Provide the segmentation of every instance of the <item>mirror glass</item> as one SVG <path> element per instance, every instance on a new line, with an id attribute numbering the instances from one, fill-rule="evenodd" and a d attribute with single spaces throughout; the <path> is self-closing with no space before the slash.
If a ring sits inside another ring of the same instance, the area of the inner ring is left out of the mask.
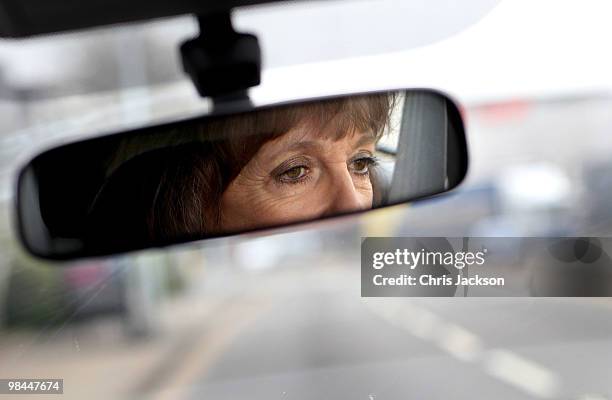
<path id="1" fill-rule="evenodd" d="M 343 215 L 415 200 L 453 189 L 463 178 L 467 170 L 467 156 L 464 127 L 457 105 L 442 93 L 426 90 L 402 90 L 349 95 L 244 109 L 238 112 L 221 113 L 99 137 L 51 149 L 35 157 L 21 171 L 18 182 L 17 213 L 22 242 L 31 253 L 44 258 L 61 259 L 111 254 L 157 246 L 229 235 Z"/>

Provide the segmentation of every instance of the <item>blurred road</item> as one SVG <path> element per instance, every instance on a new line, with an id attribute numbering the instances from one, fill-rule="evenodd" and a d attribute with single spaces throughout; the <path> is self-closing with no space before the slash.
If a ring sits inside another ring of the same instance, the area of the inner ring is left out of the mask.
<path id="1" fill-rule="evenodd" d="M 462 399 L 485 398 L 508 399 L 589 399 L 612 398 L 612 381 L 608 380 L 612 366 L 612 304 L 609 300 L 531 299 L 360 299 L 358 269 L 330 267 L 325 269 L 309 268 L 278 271 L 266 278 L 252 281 L 249 289 L 203 323 L 207 328 L 187 346 L 191 349 L 175 364 L 163 365 L 153 398 L 282 399 L 342 398 L 353 399 Z"/>
<path id="2" fill-rule="evenodd" d="M 279 262 L 275 267 L 255 272 L 222 265 L 192 281 L 191 289 L 158 309 L 162 327 L 152 338 L 135 340 L 122 334 L 120 323 L 110 318 L 70 324 L 38 333 L 8 332 L 0 336 L 0 377 L 63 377 L 65 392 L 61 398 L 231 399 L 310 399 L 314 398 L 379 399 L 464 399 L 483 398 L 508 399 L 563 399 L 588 400 L 612 398 L 612 317 L 612 302 L 608 299 L 460 298 L 360 298 L 359 260 L 329 256 L 299 264 Z"/>

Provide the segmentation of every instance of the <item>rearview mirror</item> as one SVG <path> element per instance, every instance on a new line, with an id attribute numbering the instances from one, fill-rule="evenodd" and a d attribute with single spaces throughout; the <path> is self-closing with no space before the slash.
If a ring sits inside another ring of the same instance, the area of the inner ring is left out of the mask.
<path id="1" fill-rule="evenodd" d="M 283 226 L 369 210 L 415 200 L 450 190 L 461 182 L 467 172 L 467 154 L 464 127 L 457 105 L 443 94 L 426 89 L 349 95 L 260 107 L 249 106 L 233 113 L 221 113 L 99 137 L 54 148 L 37 156 L 22 169 L 18 179 L 17 218 L 22 242 L 31 253 L 44 258 L 63 259 L 110 254 Z"/>

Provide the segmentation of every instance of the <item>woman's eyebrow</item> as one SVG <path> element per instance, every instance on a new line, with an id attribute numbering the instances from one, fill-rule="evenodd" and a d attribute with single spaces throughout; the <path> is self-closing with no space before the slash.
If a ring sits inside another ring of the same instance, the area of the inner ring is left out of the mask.
<path id="1" fill-rule="evenodd" d="M 291 143 L 278 150 L 277 153 L 279 152 L 283 153 L 293 151 L 301 151 L 322 152 L 326 150 L 326 146 L 321 141 L 317 140 L 306 140 L 302 141 L 298 140 Z M 354 146 L 355 149 L 362 146 L 372 144 L 376 142 L 376 137 L 371 135 L 364 134 L 356 143 Z"/>

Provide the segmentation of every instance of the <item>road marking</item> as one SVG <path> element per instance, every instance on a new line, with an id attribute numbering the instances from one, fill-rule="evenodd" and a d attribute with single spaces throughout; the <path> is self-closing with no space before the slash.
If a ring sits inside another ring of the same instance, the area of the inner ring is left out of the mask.
<path id="1" fill-rule="evenodd" d="M 400 327 L 419 339 L 431 342 L 445 352 L 463 362 L 478 363 L 485 373 L 514 387 L 536 398 L 548 399 L 556 397 L 561 393 L 562 383 L 558 376 L 552 371 L 509 350 L 503 349 L 486 350 L 484 343 L 478 335 L 456 324 L 447 321 L 430 311 L 413 303 L 403 302 L 384 302 L 377 300 L 362 298 L 363 303 L 378 316 L 383 318 L 391 324 Z"/>
<path id="2" fill-rule="evenodd" d="M 429 338 L 439 329 L 441 322 L 436 315 L 426 310 L 420 309 L 420 312 L 413 312 L 416 310 L 412 310 L 412 313 L 407 310 L 403 312 L 397 320 L 398 324 L 407 329 L 413 336 L 426 340 Z"/>
<path id="3" fill-rule="evenodd" d="M 589 393 L 581 395 L 576 399 L 580 400 L 609 400 L 609 398 L 608 397 L 601 394 L 592 393 Z"/>
<path id="4" fill-rule="evenodd" d="M 445 328 L 441 331 L 445 333 L 443 333 L 437 343 L 444 350 L 453 356 L 465 362 L 475 362 L 482 358 L 484 351 L 484 347 L 479 337 L 463 328 L 454 324 L 447 323 Z"/>
<path id="5" fill-rule="evenodd" d="M 558 396 L 561 385 L 558 377 L 551 371 L 535 363 L 507 350 L 500 349 L 489 351 L 484 362 L 485 368 L 490 375 L 517 387 L 535 397 L 544 398 L 553 398 Z"/>

